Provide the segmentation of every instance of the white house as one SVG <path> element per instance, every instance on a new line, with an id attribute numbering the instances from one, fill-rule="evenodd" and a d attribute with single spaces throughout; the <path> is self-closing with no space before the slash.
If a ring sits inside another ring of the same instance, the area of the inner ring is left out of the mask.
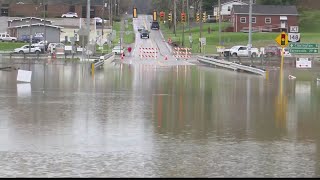
<path id="1" fill-rule="evenodd" d="M 221 0 L 221 18 L 224 19 L 230 19 L 231 15 L 232 7 L 235 5 L 247 5 L 249 4 L 249 0 Z M 219 8 L 220 7 L 216 6 L 214 8 L 214 14 L 213 14 L 216 19 L 219 19 Z M 256 0 L 253 0 L 253 4 L 257 3 L 256 2 Z"/>

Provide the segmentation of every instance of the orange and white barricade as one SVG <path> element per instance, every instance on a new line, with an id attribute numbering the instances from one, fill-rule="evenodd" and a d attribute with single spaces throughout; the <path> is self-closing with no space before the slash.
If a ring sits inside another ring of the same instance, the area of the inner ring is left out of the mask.
<path id="1" fill-rule="evenodd" d="M 174 57 L 179 58 L 187 59 L 191 58 L 192 52 L 191 53 L 191 48 L 182 48 L 176 47 L 175 49 L 174 47 L 173 55 L 174 53 Z"/>
<path id="2" fill-rule="evenodd" d="M 159 51 L 159 49 L 157 48 L 145 48 L 141 47 L 140 50 L 140 55 L 139 53 L 140 59 L 148 59 L 152 58 L 157 59 Z"/>

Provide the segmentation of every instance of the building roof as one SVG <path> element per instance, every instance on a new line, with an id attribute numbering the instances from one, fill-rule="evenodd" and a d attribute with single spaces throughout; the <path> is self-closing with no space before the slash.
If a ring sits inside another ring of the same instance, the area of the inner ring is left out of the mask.
<path id="1" fill-rule="evenodd" d="M 40 18 L 34 17 L 27 17 L 23 18 L 19 18 L 10 20 L 7 21 L 10 22 L 17 21 L 21 21 L 29 19 L 35 19 L 40 21 L 44 21 L 45 20 Z M 48 20 L 45 21 L 51 23 L 52 23 L 52 21 Z"/>
<path id="2" fill-rule="evenodd" d="M 252 5 L 252 12 L 253 14 L 268 15 L 299 15 L 296 6 L 275 5 Z M 234 14 L 249 14 L 249 5 L 235 5 L 234 4 L 233 9 Z"/>
<path id="3" fill-rule="evenodd" d="M 19 28 L 30 27 L 30 24 L 25 25 L 15 26 L 9 27 L 9 29 L 14 28 Z M 64 27 L 51 25 L 46 24 L 45 26 L 47 27 L 58 28 L 56 29 L 61 29 Z M 43 26 L 45 25 L 41 23 L 37 23 L 35 24 L 31 24 L 31 26 Z"/>
<path id="4" fill-rule="evenodd" d="M 249 4 L 249 0 L 223 0 L 225 1 L 221 0 L 221 6 L 227 4 L 229 4 L 234 2 L 238 2 L 244 5 L 248 5 Z"/>

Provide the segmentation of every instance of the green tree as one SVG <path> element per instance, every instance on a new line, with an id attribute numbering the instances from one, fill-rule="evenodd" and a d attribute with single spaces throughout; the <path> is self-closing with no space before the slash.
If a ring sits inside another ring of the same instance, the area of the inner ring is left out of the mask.
<path id="1" fill-rule="evenodd" d="M 264 5 L 296 5 L 297 1 L 298 0 L 259 0 L 258 3 Z"/>

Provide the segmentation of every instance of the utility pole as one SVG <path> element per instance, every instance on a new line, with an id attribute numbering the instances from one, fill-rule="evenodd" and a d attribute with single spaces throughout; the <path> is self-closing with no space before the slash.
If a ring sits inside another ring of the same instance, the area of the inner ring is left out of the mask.
<path id="1" fill-rule="evenodd" d="M 218 13 L 219 17 L 219 44 L 221 47 L 221 0 L 219 0 L 218 3 L 218 12 L 219 14 Z"/>
<path id="2" fill-rule="evenodd" d="M 44 12 L 43 16 L 45 17 L 43 17 L 44 21 L 44 51 L 46 52 L 47 43 L 46 40 L 47 42 L 46 37 L 46 7 L 45 0 L 42 1 L 42 3 Z"/>
<path id="3" fill-rule="evenodd" d="M 252 5 L 253 1 L 251 0 L 250 0 L 249 5 L 249 30 L 248 45 L 248 52 L 249 58 L 251 58 L 251 54 L 252 40 Z"/>
<path id="4" fill-rule="evenodd" d="M 188 22 L 189 35 L 191 35 L 190 22 L 190 12 L 189 8 L 190 8 L 189 4 L 189 0 L 187 0 L 187 16 L 188 20 L 187 18 Z"/>
<path id="5" fill-rule="evenodd" d="M 110 16 L 109 21 L 110 19 L 111 26 L 113 26 L 113 3 L 114 5 L 113 0 L 110 0 Z"/>
<path id="6" fill-rule="evenodd" d="M 120 0 L 118 0 L 117 4 L 118 12 L 118 16 L 120 16 Z"/>
<path id="7" fill-rule="evenodd" d="M 174 33 L 176 37 L 176 27 L 177 15 L 176 11 L 177 9 L 176 4 L 176 0 L 172 0 L 174 1 Z"/>
<path id="8" fill-rule="evenodd" d="M 185 22 L 183 22 L 181 21 L 183 27 L 182 38 L 182 48 L 184 45 L 184 35 L 185 31 L 184 33 L 185 29 Z M 182 13 L 184 13 L 184 11 L 185 7 L 184 9 L 185 0 L 183 0 L 182 3 Z"/>
<path id="9" fill-rule="evenodd" d="M 107 7 L 107 3 L 105 3 L 105 0 L 103 0 L 103 4 L 102 17 L 102 39 L 104 36 L 104 18 L 105 8 Z"/>
<path id="10" fill-rule="evenodd" d="M 200 21 L 200 38 L 202 38 L 202 23 L 203 23 L 201 19 Z M 200 2 L 200 15 L 202 15 L 202 0 Z M 200 54 L 202 50 L 202 46 L 200 41 L 199 40 L 200 46 Z"/>
<path id="11" fill-rule="evenodd" d="M 87 22 L 88 34 L 88 45 L 90 42 L 90 37 L 89 39 L 90 35 L 90 8 L 91 4 L 90 6 L 90 0 L 87 0 L 87 17 L 86 22 L 87 20 L 86 24 Z"/>

